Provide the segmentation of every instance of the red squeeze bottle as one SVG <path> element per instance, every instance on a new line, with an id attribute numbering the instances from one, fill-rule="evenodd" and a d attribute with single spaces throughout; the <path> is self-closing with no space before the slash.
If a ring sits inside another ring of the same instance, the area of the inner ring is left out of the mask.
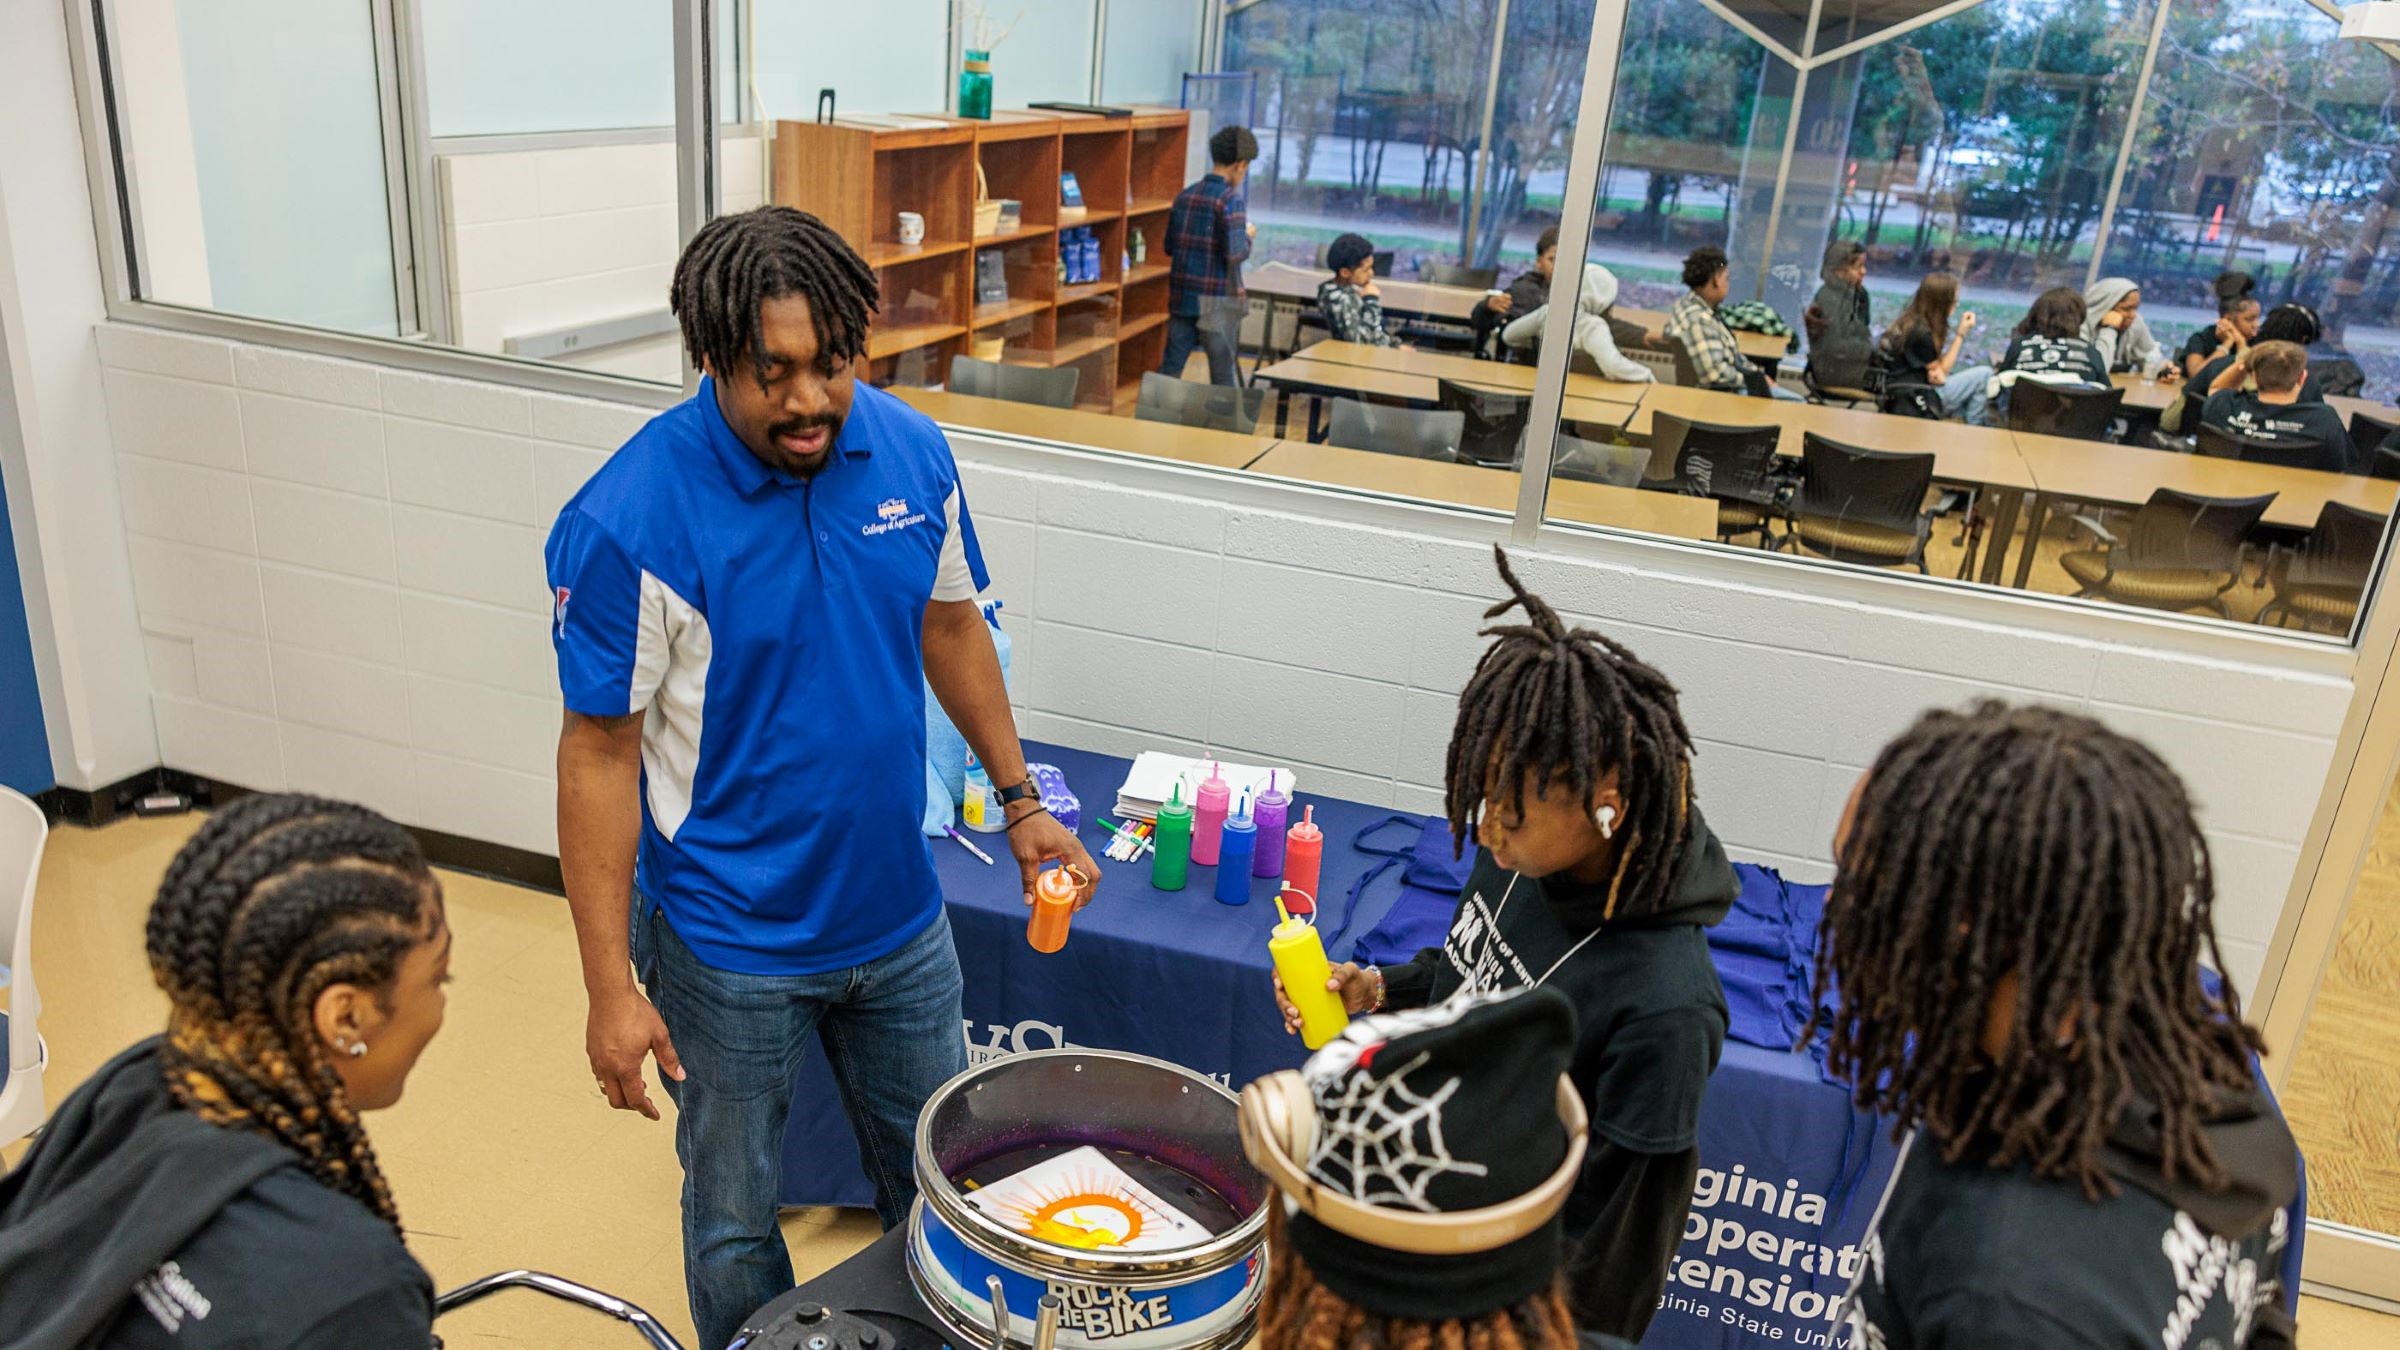
<path id="1" fill-rule="evenodd" d="M 1303 820 L 1291 826 L 1287 836 L 1285 860 L 1285 902 L 1293 915 L 1313 914 L 1316 908 L 1316 896 L 1320 878 L 1323 843 L 1322 830 L 1313 824 L 1313 805 L 1304 808 Z"/>

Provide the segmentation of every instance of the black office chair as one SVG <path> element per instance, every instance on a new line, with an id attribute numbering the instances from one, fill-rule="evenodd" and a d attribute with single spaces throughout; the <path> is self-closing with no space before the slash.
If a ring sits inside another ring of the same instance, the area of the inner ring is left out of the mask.
<path id="1" fill-rule="evenodd" d="M 2314 528 L 2296 551 L 2277 547 L 2270 552 L 2266 578 L 2276 594 L 2258 614 L 2258 622 L 2286 626 L 2286 620 L 2297 616 L 2305 629 L 2324 622 L 2336 633 L 2346 633 L 2355 622 L 2389 518 L 2331 501 L 2324 503 Z"/>
<path id="2" fill-rule="evenodd" d="M 1500 271 L 1497 267 L 1471 267 L 1432 261 L 1420 262 L 1420 281 L 1427 284 L 1483 291 L 1494 288 Z"/>
<path id="3" fill-rule="evenodd" d="M 1440 408 L 1464 414 L 1465 430 L 1459 457 L 1466 462 L 1487 466 L 1513 469 L 1521 467 L 1523 437 L 1527 427 L 1531 396 L 1482 388 L 1443 379 L 1437 380 L 1437 402 Z"/>
<path id="4" fill-rule="evenodd" d="M 2124 390 L 2118 388 L 2094 389 L 2059 386 L 2021 378 L 2007 391 L 2006 419 L 2009 430 L 2104 442 L 2123 407 Z"/>
<path id="5" fill-rule="evenodd" d="M 1554 476 L 1561 479 L 1630 488 L 1640 487 L 1653 453 L 1650 448 L 1594 441 L 1562 435 L 1557 439 L 1554 450 Z"/>
<path id="6" fill-rule="evenodd" d="M 1880 393 L 1870 385 L 1880 384 L 1880 373 L 1870 369 L 1865 376 L 1867 383 L 1855 386 L 1826 383 L 1820 380 L 1813 365 L 1804 365 L 1802 372 L 1803 382 L 1809 401 L 1824 404 L 1838 404 L 1852 408 L 1875 408 L 1880 402 Z"/>
<path id="7" fill-rule="evenodd" d="M 1674 382 L 1677 386 L 1696 388 L 1703 387 L 1695 364 L 1686 345 L 1679 336 L 1672 333 L 1662 334 L 1662 339 L 1671 359 L 1674 375 Z"/>
<path id="8" fill-rule="evenodd" d="M 2236 433 L 2220 426 L 2202 424 L 2197 439 L 2198 450 L 2203 455 L 2271 465 L 2337 473 L 2346 472 L 2348 467 L 2339 451 L 2321 441 L 2296 439 L 2269 441 Z"/>
<path id="9" fill-rule="evenodd" d="M 1265 387 L 1235 388 L 1179 379 L 1152 371 L 1142 374 L 1136 409 L 1137 419 L 1246 434 L 1256 431 L 1270 393 Z"/>
<path id="10" fill-rule="evenodd" d="M 1343 398 L 1331 403 L 1327 443 L 1336 446 L 1455 463 L 1465 434 L 1466 416 L 1458 411 L 1424 411 Z"/>
<path id="11" fill-rule="evenodd" d="M 2063 553 L 2060 565 L 2079 586 L 2078 596 L 2172 611 L 2206 608 L 2230 618 L 2223 596 L 2235 584 L 2247 559 L 2247 539 L 2274 500 L 2274 494 L 2232 499 L 2203 497 L 2159 487 L 2123 528 L 2122 538 L 2103 524 L 2085 522 L 2100 538 L 2103 548 Z"/>
<path id="12" fill-rule="evenodd" d="M 953 393 L 1066 409 L 1074 407 L 1081 372 L 1072 366 L 1050 369 L 994 362 L 966 356 L 952 357 L 947 388 Z"/>
<path id="13" fill-rule="evenodd" d="M 2348 421 L 2348 429 L 2354 444 L 2364 447 L 2380 446 L 2395 430 L 2400 430 L 2400 425 L 2369 413 L 2363 410 L 2352 411 Z"/>
<path id="14" fill-rule="evenodd" d="M 1804 433 L 1801 484 L 1787 538 L 1834 560 L 1878 566 L 1912 566 L 1925 573 L 1925 549 L 1933 516 L 1924 509 L 1936 460 L 1932 454 L 1880 452 L 1849 446 L 1812 433 Z"/>
<path id="15" fill-rule="evenodd" d="M 2385 479 L 2400 479 L 2400 445 L 2392 442 L 2393 433 L 2400 430 L 2400 426 L 2362 411 L 2354 411 L 2349 420 L 2349 429 L 2353 445 L 2364 462 L 2365 471 L 2369 476 Z"/>
<path id="16" fill-rule="evenodd" d="M 1790 487 L 1778 474 L 1778 426 L 1730 426 L 1690 420 L 1672 413 L 1654 413 L 1650 462 L 1671 464 L 1669 476 L 1642 484 L 1653 489 L 1714 498 L 1718 503 L 1718 535 L 1725 542 L 1737 534 L 1758 533 L 1762 548 L 1775 546 L 1770 524 L 1785 514 Z"/>

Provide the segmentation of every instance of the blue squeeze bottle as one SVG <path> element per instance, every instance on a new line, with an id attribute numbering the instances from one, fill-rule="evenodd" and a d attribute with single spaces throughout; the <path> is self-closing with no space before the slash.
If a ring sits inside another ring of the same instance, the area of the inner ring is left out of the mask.
<path id="1" fill-rule="evenodd" d="M 1250 881 L 1257 835 L 1249 793 L 1245 790 L 1235 812 L 1225 820 L 1221 833 L 1218 870 L 1214 890 L 1215 899 L 1227 905 L 1245 905 L 1250 897 Z"/>

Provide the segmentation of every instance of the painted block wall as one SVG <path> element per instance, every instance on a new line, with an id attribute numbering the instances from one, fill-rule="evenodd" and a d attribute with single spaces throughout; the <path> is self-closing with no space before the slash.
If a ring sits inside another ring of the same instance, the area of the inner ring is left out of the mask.
<path id="1" fill-rule="evenodd" d="M 260 788 L 302 788 L 359 798 L 411 823 L 543 852 L 555 849 L 551 764 L 558 714 L 539 545 L 559 505 L 648 414 L 640 410 L 109 324 L 99 331 L 162 755 L 170 765 Z M 1438 810 L 1442 755 L 1484 607 L 1498 594 L 1488 522 L 1217 479 L 1168 465 L 1039 450 L 963 432 L 953 437 L 1015 651 L 1016 696 L 1024 734 L 1106 752 L 1183 746 L 1294 763 L 1305 788 L 1418 811 Z M 1861 767 L 1920 710 L 1994 697 L 2083 709 L 2157 747 L 2192 783 L 2220 870 L 2220 917 L 2235 975 L 2248 986 L 2269 941 L 2350 695 L 2349 681 L 2291 649 L 1981 597 L 1939 597 L 1927 586 L 1836 586 L 1817 569 L 1752 567 L 1629 542 L 1573 539 L 1519 551 L 1522 574 L 1565 613 L 1607 629 L 1678 681 L 1697 738 L 1700 800 L 1732 852 L 1813 881 L 1827 876 L 1831 825 Z"/>
<path id="2" fill-rule="evenodd" d="M 570 326 L 665 311 L 678 244 L 674 145 L 665 138 L 654 142 L 500 151 L 454 150 L 436 155 L 453 339 L 460 347 L 499 355 L 506 340 Z M 682 381 L 681 341 L 671 332 L 590 352 L 562 362 L 586 369 L 673 384 Z M 747 210 L 765 200 L 760 137 L 728 137 L 722 142 L 720 190 L 726 211 Z"/>

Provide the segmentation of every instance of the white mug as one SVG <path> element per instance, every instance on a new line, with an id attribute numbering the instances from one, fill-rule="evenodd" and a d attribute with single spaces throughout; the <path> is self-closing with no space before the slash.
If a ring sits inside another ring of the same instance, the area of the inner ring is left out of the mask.
<path id="1" fill-rule="evenodd" d="M 921 214 L 912 212 L 900 212 L 897 217 L 898 225 L 898 241 L 904 245 L 920 245 L 925 239 L 925 220 Z"/>

